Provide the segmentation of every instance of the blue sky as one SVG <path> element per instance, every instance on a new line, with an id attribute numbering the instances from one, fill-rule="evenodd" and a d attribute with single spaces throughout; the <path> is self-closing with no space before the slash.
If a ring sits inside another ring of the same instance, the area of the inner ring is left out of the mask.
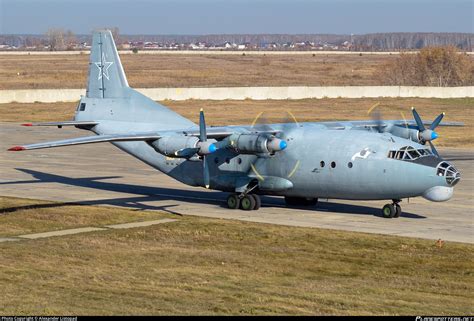
<path id="1" fill-rule="evenodd" d="M 310 33 L 353 34 L 384 32 L 473 32 L 474 16 L 473 1 L 469 0 L 315 0 L 205 0 L 198 1 L 183 0 L 0 0 L 0 34 L 27 33 L 42 34 L 51 27 L 69 29 L 78 34 L 86 34 L 96 28 L 118 26 L 121 34 L 183 34 L 258 33 Z"/>

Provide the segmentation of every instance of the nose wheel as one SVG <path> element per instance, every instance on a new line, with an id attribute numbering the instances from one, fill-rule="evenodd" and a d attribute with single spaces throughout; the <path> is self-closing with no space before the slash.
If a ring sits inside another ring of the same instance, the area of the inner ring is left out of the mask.
<path id="1" fill-rule="evenodd" d="M 391 204 L 386 204 L 382 209 L 382 213 L 383 217 L 388 218 L 399 218 L 402 212 L 401 207 L 398 203 L 402 201 L 400 200 L 391 200 L 394 202 Z"/>

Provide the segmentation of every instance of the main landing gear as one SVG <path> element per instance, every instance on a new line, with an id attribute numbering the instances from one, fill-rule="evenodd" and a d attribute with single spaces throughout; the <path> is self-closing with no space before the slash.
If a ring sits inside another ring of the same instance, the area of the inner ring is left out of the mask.
<path id="1" fill-rule="evenodd" d="M 383 217 L 388 218 L 397 218 L 400 216 L 402 212 L 401 207 L 398 203 L 402 201 L 400 200 L 396 200 L 394 199 L 392 204 L 386 204 L 382 209 L 382 211 Z"/>
<path id="2" fill-rule="evenodd" d="M 255 194 L 233 194 L 235 193 L 228 195 L 227 202 L 227 206 L 231 209 L 236 209 L 240 208 L 240 209 L 248 211 L 253 210 L 258 210 L 261 206 L 261 199 L 259 195 Z"/>

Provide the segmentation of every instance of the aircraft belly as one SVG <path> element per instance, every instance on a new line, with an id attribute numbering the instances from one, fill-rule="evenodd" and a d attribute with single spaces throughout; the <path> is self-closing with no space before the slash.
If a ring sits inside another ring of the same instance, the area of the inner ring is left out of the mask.
<path id="1" fill-rule="evenodd" d="M 158 153 L 150 146 L 144 142 L 115 142 L 113 144 L 122 150 L 147 164 L 152 167 L 162 172 L 183 183 L 193 186 L 198 185 L 199 179 L 194 173 L 200 173 L 200 165 L 198 170 L 197 165 L 201 164 L 197 162 L 190 162 L 180 159 L 173 158 L 173 159 L 168 158 Z M 187 176 L 183 174 L 187 172 Z"/>

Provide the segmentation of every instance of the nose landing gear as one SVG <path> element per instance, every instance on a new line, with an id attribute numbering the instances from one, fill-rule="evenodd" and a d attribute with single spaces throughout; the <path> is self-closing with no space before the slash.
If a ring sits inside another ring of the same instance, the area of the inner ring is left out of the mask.
<path id="1" fill-rule="evenodd" d="M 386 204 L 382 209 L 382 213 L 383 217 L 388 218 L 398 218 L 401 214 L 402 213 L 401 206 L 398 204 L 402 201 L 400 200 L 392 199 L 393 203 L 391 204 Z"/>

